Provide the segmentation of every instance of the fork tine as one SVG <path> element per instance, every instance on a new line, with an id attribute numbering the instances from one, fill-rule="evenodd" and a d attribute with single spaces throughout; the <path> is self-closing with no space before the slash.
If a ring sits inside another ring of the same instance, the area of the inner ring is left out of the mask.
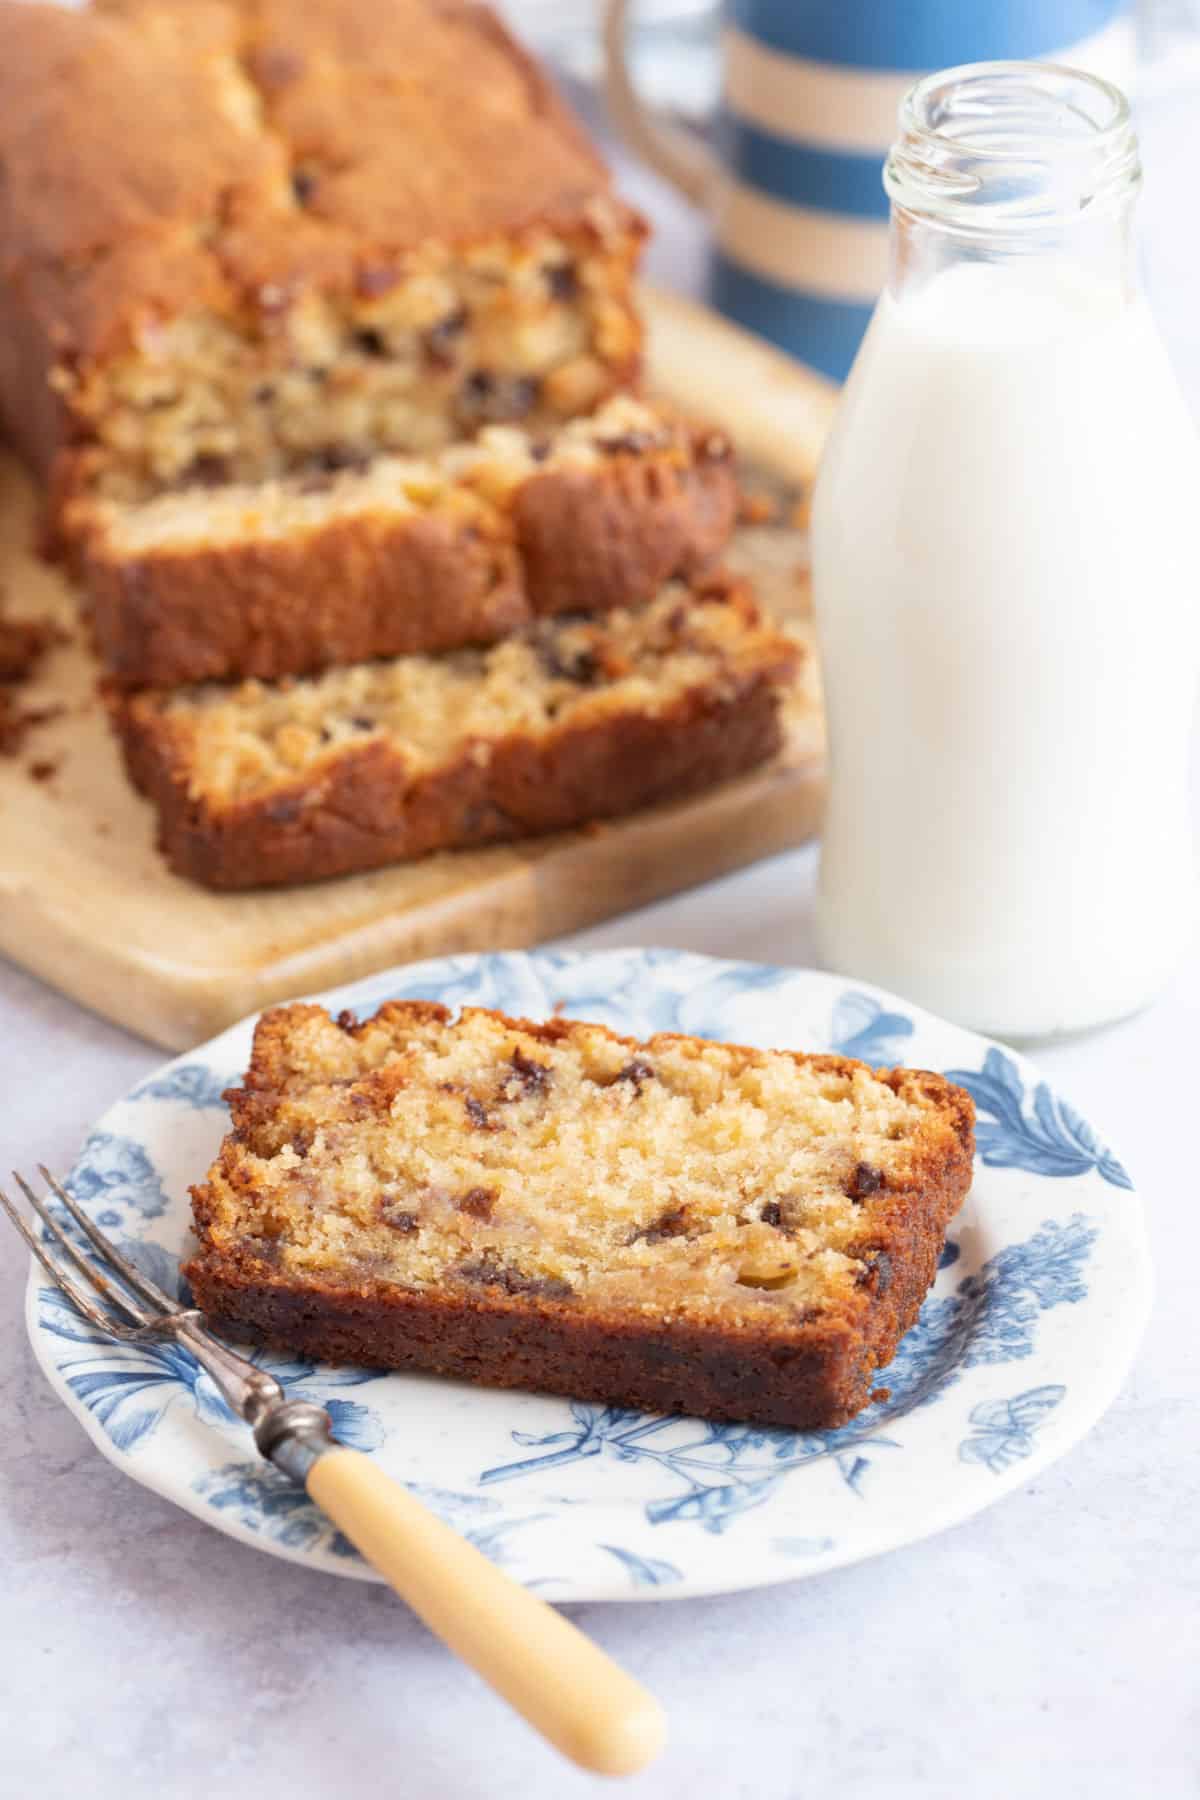
<path id="1" fill-rule="evenodd" d="M 118 1251 L 115 1245 L 94 1223 L 43 1165 L 38 1164 L 38 1172 L 92 1244 L 137 1295 L 167 1313 L 178 1313 L 184 1310 L 177 1300 L 169 1296 L 154 1282 Z"/>
<path id="2" fill-rule="evenodd" d="M 57 1264 L 27 1225 L 2 1188 L 0 1188 L 0 1204 L 31 1252 L 56 1286 L 60 1288 L 82 1316 L 99 1329 L 118 1339 L 137 1337 L 138 1333 L 115 1320 L 92 1300 Z"/>
<path id="3" fill-rule="evenodd" d="M 40 1199 L 18 1171 L 12 1170 L 13 1178 L 36 1214 L 80 1273 L 113 1305 L 139 1325 L 150 1322 L 151 1315 L 112 1282 L 103 1270 L 82 1253 L 71 1241 L 44 1201 Z"/>

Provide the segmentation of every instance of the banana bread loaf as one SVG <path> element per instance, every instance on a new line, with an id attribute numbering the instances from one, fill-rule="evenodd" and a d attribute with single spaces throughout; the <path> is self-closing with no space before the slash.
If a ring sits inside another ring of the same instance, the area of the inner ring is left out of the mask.
<path id="1" fill-rule="evenodd" d="M 645 603 L 669 578 L 698 575 L 727 543 L 738 503 L 729 442 L 721 434 L 689 430 L 624 395 L 542 439 L 517 426 L 488 427 L 473 441 L 423 459 L 376 457 L 364 467 L 218 488 L 191 488 L 135 504 L 101 500 L 91 508 L 83 561 L 97 647 L 112 676 L 129 687 L 248 676 L 270 679 L 373 658 L 490 642 L 539 615 Z"/>
<path id="2" fill-rule="evenodd" d="M 540 620 L 493 647 L 367 663 L 271 685 L 255 681 L 109 696 L 131 778 L 158 808 L 160 844 L 174 870 L 208 886 L 227 889 L 310 880 L 410 859 L 438 849 L 467 847 L 558 830 L 706 788 L 766 761 L 781 743 L 780 703 L 801 655 L 796 645 L 761 618 L 746 588 L 719 576 L 694 589 L 671 583 L 643 609 Z"/>
<path id="3" fill-rule="evenodd" d="M 84 11 L 0 0 L 0 414 L 14 443 L 50 483 L 60 523 L 81 491 L 132 501 L 184 481 L 253 481 L 375 451 L 426 452 L 490 422 L 519 419 L 538 427 L 588 411 L 635 374 L 640 339 L 629 288 L 643 227 L 612 195 L 605 171 L 547 80 L 487 9 L 468 0 L 104 0 Z"/>
<path id="4" fill-rule="evenodd" d="M 611 1404 L 809 1430 L 840 1425 L 862 1408 L 932 1283 L 946 1227 L 970 1187 L 974 1128 L 971 1097 L 936 1074 L 902 1069 L 878 1072 L 843 1058 L 766 1052 L 665 1034 L 640 1044 L 598 1026 L 556 1019 L 539 1025 L 469 1008 L 456 1019 L 436 1004 L 393 1002 L 362 1023 L 307 1004 L 277 1008 L 260 1019 L 245 1085 L 229 1094 L 233 1128 L 205 1182 L 192 1191 L 200 1248 L 186 1270 L 199 1305 L 223 1330 L 267 1339 L 306 1358 L 429 1371 L 502 1387 L 523 1387 Z"/>

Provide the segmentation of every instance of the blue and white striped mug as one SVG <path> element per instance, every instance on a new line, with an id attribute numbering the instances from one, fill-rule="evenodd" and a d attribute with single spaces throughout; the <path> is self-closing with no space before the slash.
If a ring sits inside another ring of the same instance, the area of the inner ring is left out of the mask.
<path id="1" fill-rule="evenodd" d="M 630 0 L 607 0 L 608 92 L 614 119 L 634 149 L 712 215 L 713 230 L 712 297 L 721 311 L 837 379 L 846 375 L 886 274 L 887 204 L 880 177 L 903 95 L 922 73 L 983 60 L 1034 59 L 1070 63 L 1127 86 L 1133 71 L 1134 37 L 1131 0 L 725 0 L 723 99 L 713 154 L 697 138 L 649 114 L 634 90 L 622 50 Z"/>

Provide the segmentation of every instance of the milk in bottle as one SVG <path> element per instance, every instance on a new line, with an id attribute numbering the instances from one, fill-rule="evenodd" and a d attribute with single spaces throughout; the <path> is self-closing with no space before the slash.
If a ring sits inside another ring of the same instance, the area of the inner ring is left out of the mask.
<path id="1" fill-rule="evenodd" d="M 1185 771 L 1198 654 L 1200 461 L 1197 437 L 1135 278 L 1128 223 L 1140 171 L 1126 106 L 1115 88 L 1073 71 L 997 63 L 922 81 L 907 99 L 885 179 L 893 202 L 893 272 L 852 371 L 819 477 L 813 511 L 813 578 L 831 737 L 831 789 L 822 852 L 818 920 L 826 960 L 986 1032 L 1029 1037 L 1092 1025 L 1136 1010 L 1166 982 L 1190 932 L 1194 887 Z"/>

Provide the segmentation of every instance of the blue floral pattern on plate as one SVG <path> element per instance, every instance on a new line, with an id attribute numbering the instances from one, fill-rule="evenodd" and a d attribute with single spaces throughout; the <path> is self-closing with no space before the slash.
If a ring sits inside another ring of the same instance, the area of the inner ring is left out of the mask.
<path id="1" fill-rule="evenodd" d="M 1093 1128 L 1043 1081 L 1036 1082 L 1030 1094 L 1013 1057 L 994 1046 L 988 1050 L 981 1070 L 948 1069 L 948 1076 L 971 1092 L 978 1111 L 977 1152 L 986 1166 L 1019 1168 L 1050 1177 L 1075 1176 L 1095 1169 L 1104 1180 L 1119 1188 L 1133 1188 L 1127 1172 L 1100 1140 Z"/>
<path id="2" fill-rule="evenodd" d="M 195 1110 L 222 1109 L 224 1091 L 240 1082 L 240 1073 L 224 1077 L 201 1062 L 189 1061 L 171 1065 L 135 1088 L 128 1097 L 132 1100 L 171 1101 Z"/>
<path id="3" fill-rule="evenodd" d="M 977 1184 L 944 1250 L 937 1282 L 866 1412 L 838 1431 L 800 1433 L 647 1415 L 624 1409 L 260 1356 L 293 1393 L 327 1405 L 343 1440 L 372 1454 L 488 1555 L 552 1597 L 642 1599 L 755 1585 L 827 1568 L 908 1541 L 985 1505 L 1073 1443 L 1110 1399 L 1136 1345 L 1149 1291 L 1142 1219 L 1126 1173 L 1089 1124 L 1020 1058 L 876 991 L 822 974 L 653 950 L 464 955 L 390 972 L 320 998 L 362 1014 L 399 995 L 545 1017 L 557 1010 L 641 1035 L 664 1029 L 943 1069 L 972 1092 L 979 1110 Z M 370 1571 L 307 1498 L 254 1457 L 247 1433 L 189 1358 L 168 1346 L 117 1346 L 95 1333 L 33 1272 L 30 1289 L 30 1338 L 53 1383 L 104 1451 L 136 1478 L 241 1540 L 337 1573 L 369 1579 Z M 226 1122 L 222 1093 L 249 1053 L 249 1020 L 134 1088 L 89 1137 L 71 1178 L 72 1192 L 160 1283 L 175 1292 L 189 1223 L 187 1188 L 215 1152 Z"/>

